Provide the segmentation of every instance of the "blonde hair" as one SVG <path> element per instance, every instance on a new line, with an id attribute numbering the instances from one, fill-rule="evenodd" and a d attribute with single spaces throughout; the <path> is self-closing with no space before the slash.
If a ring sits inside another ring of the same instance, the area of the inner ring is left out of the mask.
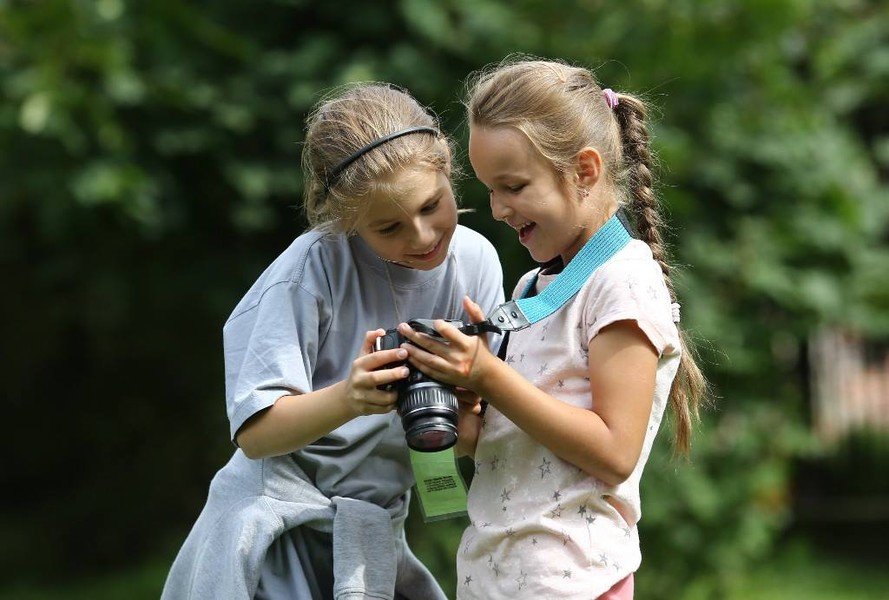
<path id="1" fill-rule="evenodd" d="M 471 77 L 466 105 L 471 126 L 491 128 L 509 126 L 520 130 L 561 176 L 565 184 L 576 163 L 577 154 L 585 147 L 596 148 L 602 157 L 606 185 L 611 187 L 619 203 L 627 207 L 634 218 L 638 236 L 647 243 L 661 268 L 671 298 L 675 301 L 667 250 L 661 234 L 663 226 L 652 174 L 653 161 L 646 122 L 647 111 L 645 103 L 632 95 L 619 93 L 617 106 L 613 109 L 605 102 L 602 89 L 590 70 L 556 61 L 520 58 L 510 58 Z M 698 417 L 698 408 L 707 395 L 707 383 L 696 362 L 684 332 L 680 330 L 681 362 L 671 390 L 669 403 L 676 419 L 675 447 L 685 455 L 689 451 L 692 426 Z"/>
<path id="2" fill-rule="evenodd" d="M 435 169 L 452 177 L 453 143 L 443 134 L 415 133 L 396 138 L 369 151 L 348 165 L 331 181 L 331 174 L 347 158 L 357 151 L 387 135 L 412 127 L 431 127 L 439 131 L 438 119 L 405 91 L 386 83 L 359 83 L 337 89 L 318 103 L 307 120 L 302 162 L 304 177 L 304 209 L 310 226 L 333 232 L 352 233 L 365 212 L 367 195 L 385 189 L 391 176 L 404 169 L 422 166 Z"/>

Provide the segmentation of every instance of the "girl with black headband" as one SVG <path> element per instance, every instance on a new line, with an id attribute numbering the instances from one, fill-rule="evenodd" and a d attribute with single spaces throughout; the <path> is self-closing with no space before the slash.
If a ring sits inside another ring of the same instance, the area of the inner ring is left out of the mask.
<path id="1" fill-rule="evenodd" d="M 461 301 L 468 294 L 489 311 L 503 301 L 502 274 L 496 250 L 481 235 L 457 224 L 457 207 L 451 183 L 453 149 L 434 118 L 406 92 L 384 84 L 354 85 L 321 102 L 309 118 L 303 156 L 306 213 L 312 229 L 298 237 L 263 273 L 233 311 L 224 327 L 226 398 L 231 438 L 239 448 L 212 481 L 208 501 L 173 565 L 164 590 L 164 598 L 390 598 L 433 599 L 445 597 L 433 577 L 408 548 L 403 531 L 413 477 L 402 425 L 394 410 L 396 394 L 377 387 L 406 377 L 406 366 L 386 367 L 407 355 L 400 349 L 371 352 L 376 338 L 402 321 L 415 318 L 478 320 L 479 315 L 465 313 Z"/>

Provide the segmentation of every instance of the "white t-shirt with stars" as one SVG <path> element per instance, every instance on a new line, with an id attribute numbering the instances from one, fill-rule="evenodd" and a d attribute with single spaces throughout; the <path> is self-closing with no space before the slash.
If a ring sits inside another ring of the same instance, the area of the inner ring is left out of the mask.
<path id="1" fill-rule="evenodd" d="M 671 301 L 659 267 L 646 244 L 634 239 L 591 276 L 575 297 L 553 315 L 510 336 L 506 362 L 535 385 L 563 402 L 592 410 L 596 401 L 591 395 L 588 367 L 588 343 L 604 327 L 619 320 L 634 320 L 660 355 L 653 404 L 640 458 L 628 480 L 617 486 L 609 486 L 551 453 L 491 406 L 487 408 L 475 455 L 475 473 L 469 493 L 468 508 L 471 523 L 463 535 L 457 556 L 458 599 L 594 599 L 640 567 L 641 554 L 636 525 L 641 517 L 639 482 L 662 418 L 680 358 L 678 330 L 672 320 Z M 623 506 L 634 524 L 630 525 L 604 497 L 611 496 Z M 537 286 L 538 293 L 557 276 L 541 274 Z M 523 290 L 532 273 L 527 273 L 517 285 L 514 297 Z"/>

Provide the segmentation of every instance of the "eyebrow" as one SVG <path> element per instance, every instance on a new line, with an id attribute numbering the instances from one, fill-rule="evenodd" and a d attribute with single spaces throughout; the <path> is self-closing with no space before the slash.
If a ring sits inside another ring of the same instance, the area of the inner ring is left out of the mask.
<path id="1" fill-rule="evenodd" d="M 494 177 L 494 181 L 501 181 L 511 179 L 528 179 L 527 175 L 517 173 L 509 172 L 501 173 Z"/>
<path id="2" fill-rule="evenodd" d="M 368 226 L 370 228 L 375 228 L 382 225 L 398 221 L 400 217 L 394 216 L 392 217 L 385 217 L 371 222 Z M 444 188 L 440 188 L 435 191 L 422 203 L 421 208 L 427 206 L 429 203 L 440 199 L 444 192 Z"/>

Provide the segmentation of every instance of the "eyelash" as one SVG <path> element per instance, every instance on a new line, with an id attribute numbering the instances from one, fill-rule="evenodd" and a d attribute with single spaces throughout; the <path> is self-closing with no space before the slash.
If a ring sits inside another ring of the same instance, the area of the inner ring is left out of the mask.
<path id="1" fill-rule="evenodd" d="M 421 214 L 432 214 L 438 207 L 441 201 L 437 201 L 425 206 L 421 210 Z M 379 234 L 384 235 L 389 235 L 395 232 L 398 228 L 400 224 L 398 223 L 394 223 L 389 226 L 378 231 Z"/>
<path id="2" fill-rule="evenodd" d="M 523 183 L 515 186 L 504 186 L 504 189 L 510 193 L 514 194 L 518 194 L 528 185 Z M 487 193 L 490 195 L 494 193 L 494 190 L 487 188 Z"/>

